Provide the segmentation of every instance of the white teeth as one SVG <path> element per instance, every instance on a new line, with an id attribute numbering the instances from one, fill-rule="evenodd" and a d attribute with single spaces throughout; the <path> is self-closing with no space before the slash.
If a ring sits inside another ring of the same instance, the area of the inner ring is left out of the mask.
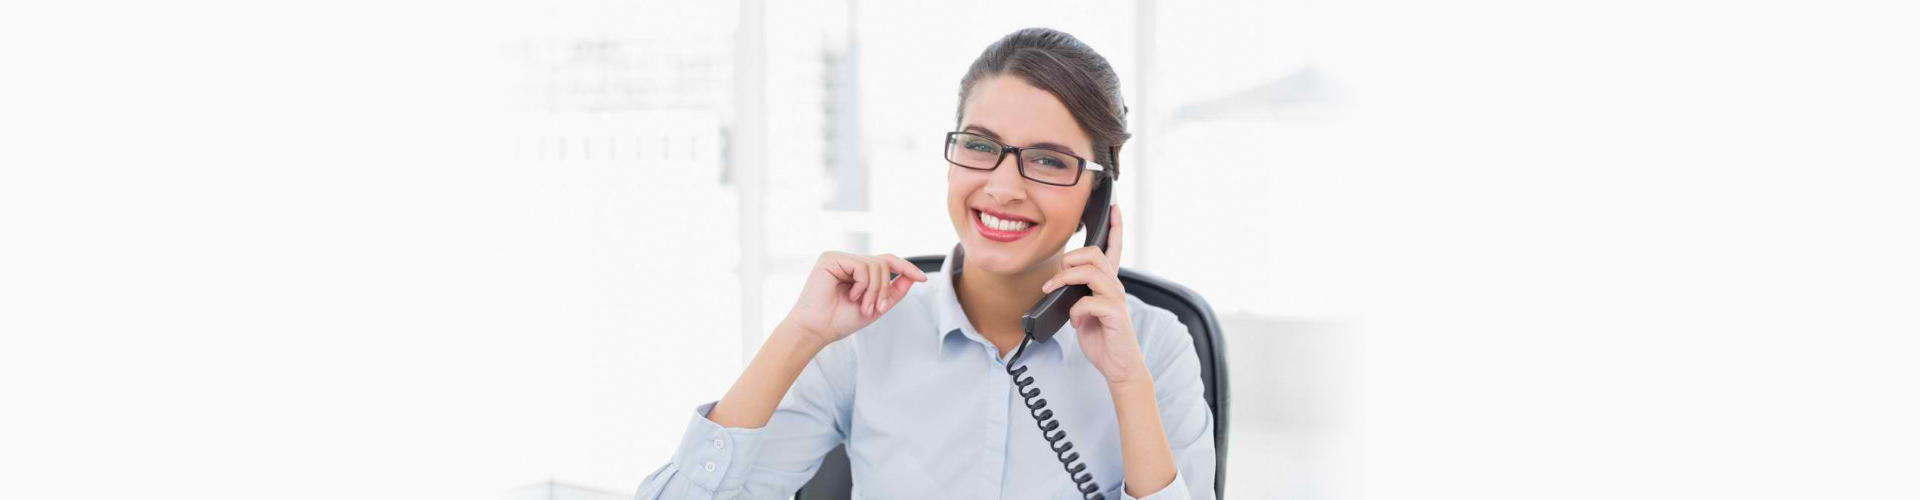
<path id="1" fill-rule="evenodd" d="M 1014 221 L 1001 219 L 993 216 L 986 212 L 980 211 L 980 219 L 983 225 L 1001 231 L 1021 231 L 1031 226 L 1031 223 L 1020 221 Z"/>

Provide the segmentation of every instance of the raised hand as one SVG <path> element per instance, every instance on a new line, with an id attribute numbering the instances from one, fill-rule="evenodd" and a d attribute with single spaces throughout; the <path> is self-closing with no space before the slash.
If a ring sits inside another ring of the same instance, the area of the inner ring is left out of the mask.
<path id="1" fill-rule="evenodd" d="M 845 337 L 871 323 L 893 307 L 915 282 L 924 282 L 928 277 L 914 265 L 904 259 L 891 254 L 865 255 L 829 251 L 821 254 L 810 273 L 798 299 L 786 318 L 786 322 L 808 333 L 825 345 Z"/>

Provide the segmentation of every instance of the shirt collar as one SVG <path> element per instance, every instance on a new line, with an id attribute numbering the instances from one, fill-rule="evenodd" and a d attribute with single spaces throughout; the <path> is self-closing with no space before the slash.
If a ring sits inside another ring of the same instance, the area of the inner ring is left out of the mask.
<path id="1" fill-rule="evenodd" d="M 962 350 L 967 339 L 977 340 L 980 344 L 991 345 L 972 326 L 958 300 L 956 288 L 957 278 L 964 270 L 964 250 L 962 245 L 957 244 L 944 259 L 939 274 L 929 277 L 929 284 L 935 285 L 933 298 L 936 322 L 934 339 L 938 345 L 940 359 L 944 360 L 950 352 Z M 1062 326 L 1053 338 L 1045 342 L 1034 342 L 1027 347 L 1028 351 L 1023 357 L 1027 357 L 1041 351 L 1053 351 L 1057 361 L 1066 362 L 1068 352 L 1077 348 L 1077 334 L 1071 323 Z"/>

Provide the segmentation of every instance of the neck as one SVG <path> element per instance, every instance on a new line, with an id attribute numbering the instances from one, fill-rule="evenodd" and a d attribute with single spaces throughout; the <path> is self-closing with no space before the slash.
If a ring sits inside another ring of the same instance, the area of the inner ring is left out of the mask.
<path id="1" fill-rule="evenodd" d="M 1019 318 L 1046 294 L 1041 291 L 1041 286 L 1056 274 L 1062 255 L 1056 255 L 1028 270 L 1011 274 L 998 274 L 979 269 L 967 269 L 959 275 L 956 285 L 958 300 L 974 328 L 999 348 L 1003 355 L 1019 344 L 1025 335 Z"/>

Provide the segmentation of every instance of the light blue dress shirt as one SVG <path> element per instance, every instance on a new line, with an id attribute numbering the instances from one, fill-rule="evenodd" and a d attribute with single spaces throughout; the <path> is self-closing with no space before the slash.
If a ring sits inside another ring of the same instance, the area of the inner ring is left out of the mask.
<path id="1" fill-rule="evenodd" d="M 868 326 L 822 350 L 800 373 L 765 427 L 727 429 L 705 418 L 716 401 L 697 406 L 673 458 L 642 481 L 636 499 L 768 499 L 789 497 L 815 474 L 825 454 L 844 441 L 850 460 L 855 499 L 1081 499 L 1007 375 L 1004 356 L 967 321 L 949 277 L 958 274 L 965 255 L 957 248 L 927 281 L 914 286 L 900 303 Z M 1157 404 L 1177 469 L 1175 480 L 1149 499 L 1212 499 L 1215 468 L 1212 416 L 1205 403 L 1198 361 L 1189 332 L 1173 313 L 1128 295 L 1128 309 L 1155 387 Z M 1049 341 L 1031 344 L 1016 364 L 1027 365 L 1038 389 L 1107 499 L 1126 499 L 1117 417 L 1105 379 L 1077 349 L 1077 334 L 1069 323 Z"/>

